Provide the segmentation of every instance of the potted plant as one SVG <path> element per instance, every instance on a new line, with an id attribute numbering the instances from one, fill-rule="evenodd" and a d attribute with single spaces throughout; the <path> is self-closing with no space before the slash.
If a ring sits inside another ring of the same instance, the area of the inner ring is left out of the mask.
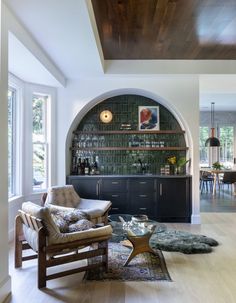
<path id="1" fill-rule="evenodd" d="M 190 160 L 189 158 L 187 161 L 185 157 L 181 157 L 177 160 L 176 165 L 176 173 L 178 174 L 182 173 L 183 168 Z"/>
<path id="2" fill-rule="evenodd" d="M 223 164 L 222 166 L 218 161 L 216 163 L 215 161 L 212 165 L 213 169 L 217 170 L 221 170 L 223 168 Z"/>

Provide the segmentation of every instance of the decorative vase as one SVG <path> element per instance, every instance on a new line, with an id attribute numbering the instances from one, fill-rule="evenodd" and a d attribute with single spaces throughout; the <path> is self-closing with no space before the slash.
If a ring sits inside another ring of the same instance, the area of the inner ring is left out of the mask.
<path id="1" fill-rule="evenodd" d="M 181 168 L 182 167 L 178 166 L 176 168 L 176 173 L 177 175 L 181 174 Z"/>
<path id="2" fill-rule="evenodd" d="M 175 173 L 175 165 L 171 164 L 170 167 L 170 175 L 174 175 Z"/>

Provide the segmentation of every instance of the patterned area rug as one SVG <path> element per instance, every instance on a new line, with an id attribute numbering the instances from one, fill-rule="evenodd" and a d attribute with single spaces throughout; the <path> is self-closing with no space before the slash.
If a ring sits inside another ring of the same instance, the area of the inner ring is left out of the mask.
<path id="1" fill-rule="evenodd" d="M 122 244 L 113 242 L 109 242 L 109 270 L 106 274 L 103 269 L 99 268 L 92 270 L 88 271 L 85 275 L 84 279 L 88 280 L 105 281 L 115 280 L 122 281 L 155 281 L 160 280 L 171 281 L 162 252 L 159 250 L 155 249 L 157 256 L 155 256 L 149 253 L 145 253 L 137 255 L 129 264 L 128 266 L 123 266 L 129 254 L 131 249 L 122 245 Z"/>

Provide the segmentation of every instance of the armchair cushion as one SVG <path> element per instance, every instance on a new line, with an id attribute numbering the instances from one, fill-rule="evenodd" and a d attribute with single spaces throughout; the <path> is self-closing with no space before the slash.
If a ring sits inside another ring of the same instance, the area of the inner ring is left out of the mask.
<path id="1" fill-rule="evenodd" d="M 51 214 L 54 221 L 59 228 L 61 233 L 80 231 L 89 229 L 94 227 L 94 223 L 93 223 L 87 219 L 87 215 L 83 212 L 77 209 L 72 210 L 67 210 L 67 211 L 54 208 L 51 209 Z"/>
<path id="2" fill-rule="evenodd" d="M 78 194 L 76 192 L 73 187 L 73 185 L 65 185 L 63 186 L 54 186 L 50 188 L 49 188 L 45 204 L 46 205 L 50 204 L 55 205 L 67 207 L 76 208 L 78 207 L 80 202 L 80 198 Z"/>
<path id="3" fill-rule="evenodd" d="M 89 219 L 93 219 L 101 216 L 108 211 L 111 206 L 111 202 L 106 200 L 102 200 L 90 199 L 80 198 L 80 200 L 79 209 L 86 213 L 87 214 Z"/>

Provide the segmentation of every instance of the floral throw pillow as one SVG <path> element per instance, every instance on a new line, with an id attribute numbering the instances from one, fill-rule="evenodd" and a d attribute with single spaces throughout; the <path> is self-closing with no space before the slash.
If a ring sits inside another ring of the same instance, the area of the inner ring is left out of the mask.
<path id="1" fill-rule="evenodd" d="M 68 226 L 69 232 L 73 232 L 87 230 L 94 227 L 94 224 L 90 221 L 86 219 L 83 219 L 79 220 L 77 222 L 73 223 Z"/>
<path id="2" fill-rule="evenodd" d="M 51 213 L 53 219 L 57 226 L 58 226 L 61 233 L 66 233 L 80 231 L 87 230 L 91 228 L 96 227 L 95 226 L 92 222 L 88 220 L 86 214 L 79 210 L 68 211 L 52 210 Z"/>
<path id="3" fill-rule="evenodd" d="M 83 219 L 87 219 L 87 215 L 83 212 L 79 210 L 75 209 L 75 210 L 68 212 L 64 213 L 64 217 L 63 215 L 64 220 L 68 222 L 70 224 L 72 222 L 77 222 L 79 220 Z"/>

